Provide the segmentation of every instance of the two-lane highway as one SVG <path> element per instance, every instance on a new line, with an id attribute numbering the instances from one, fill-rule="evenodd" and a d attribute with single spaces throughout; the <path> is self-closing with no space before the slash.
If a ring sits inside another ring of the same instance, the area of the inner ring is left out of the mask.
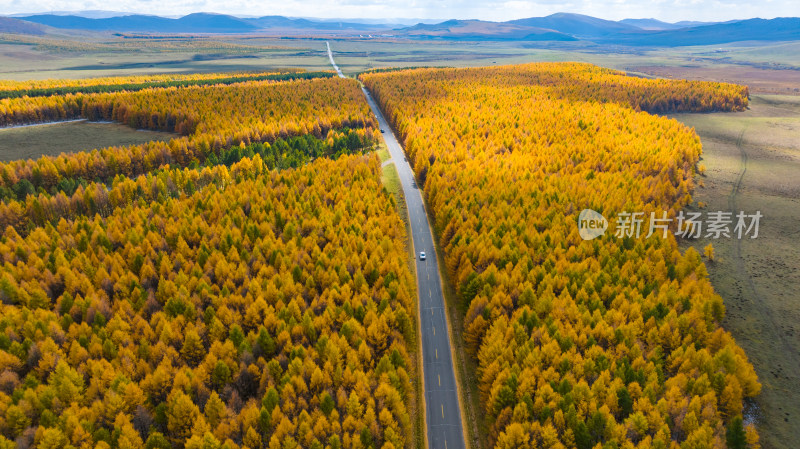
<path id="1" fill-rule="evenodd" d="M 411 168 L 397 140 L 375 101 L 367 90 L 362 88 L 364 94 L 382 129 L 385 142 L 398 171 L 406 202 L 416 260 L 423 367 L 428 449 L 465 449 L 460 409 L 447 322 L 445 315 L 443 293 L 438 268 L 438 263 L 430 226 L 421 193 L 417 185 Z M 339 75 L 343 76 L 333 59 L 329 44 L 326 42 L 331 63 Z M 426 260 L 420 260 L 419 252 L 426 252 Z"/>
<path id="2" fill-rule="evenodd" d="M 416 256 L 421 339 L 422 345 L 425 399 L 429 449 L 458 449 L 465 448 L 458 395 L 456 387 L 452 354 L 449 337 L 449 331 L 445 315 L 443 293 L 438 268 L 438 263 L 430 227 L 421 194 L 410 167 L 399 144 L 373 98 L 367 90 L 363 89 L 370 106 L 377 116 L 379 124 L 385 132 L 384 139 L 397 168 L 406 200 L 413 244 Z M 419 252 L 426 252 L 426 260 L 420 260 Z"/>
<path id="3" fill-rule="evenodd" d="M 445 316 L 443 293 L 439 275 L 437 259 L 430 227 L 421 194 L 410 167 L 398 142 L 373 98 L 367 90 L 363 89 L 370 106 L 377 117 L 380 126 L 385 132 L 384 139 L 397 168 L 406 201 L 416 259 L 420 319 L 419 319 L 422 341 L 424 383 L 429 449 L 459 449 L 465 447 L 464 442 L 458 395 L 455 382 L 454 369 L 447 322 Z M 419 260 L 419 252 L 426 252 L 426 260 Z"/>

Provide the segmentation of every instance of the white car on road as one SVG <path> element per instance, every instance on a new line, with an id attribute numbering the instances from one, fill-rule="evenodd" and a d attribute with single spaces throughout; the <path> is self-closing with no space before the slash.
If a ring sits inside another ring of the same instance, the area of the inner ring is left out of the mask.
<path id="1" fill-rule="evenodd" d="M 423 252 L 420 252 L 419 256 L 420 260 L 426 260 L 426 254 L 423 250 Z"/>

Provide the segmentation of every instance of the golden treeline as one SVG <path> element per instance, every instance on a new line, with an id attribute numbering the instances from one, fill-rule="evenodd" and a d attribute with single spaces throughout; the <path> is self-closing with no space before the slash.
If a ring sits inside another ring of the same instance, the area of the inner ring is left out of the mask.
<path id="1" fill-rule="evenodd" d="M 406 404 L 414 393 L 408 376 L 411 365 L 406 342 L 414 339 L 414 292 L 404 244 L 404 227 L 381 185 L 378 157 L 348 156 L 332 161 L 322 158 L 300 169 L 268 172 L 235 170 L 238 181 L 219 176 L 198 192 L 119 206 L 107 218 L 84 216 L 38 228 L 23 238 L 9 227 L 0 243 L 3 267 L 0 277 L 0 432 L 0 445 L 20 438 L 60 447 L 162 447 L 352 447 L 351 440 L 377 447 L 403 447 L 411 428 Z"/>
<path id="2" fill-rule="evenodd" d="M 103 85 L 135 84 L 146 83 L 158 83 L 174 81 L 191 81 L 221 79 L 233 76 L 240 77 L 256 77 L 280 72 L 243 72 L 235 74 L 223 73 L 180 73 L 101 77 L 75 79 L 51 79 L 18 81 L 12 80 L 0 80 L 0 91 L 4 91 L 76 87 L 87 87 Z"/>
<path id="3" fill-rule="evenodd" d="M 285 83 L 260 83 L 11 101 L 14 110 L 27 103 L 34 110 L 61 105 L 81 116 L 117 120 L 158 130 L 179 126 L 170 116 L 192 121 L 190 134 L 167 143 L 108 149 L 2 164 L 5 186 L 28 179 L 40 189 L 21 200 L 8 198 L 0 206 L 0 220 L 6 221 L 0 241 L 0 447 L 77 448 L 401 448 L 410 446 L 415 426 L 408 404 L 416 404 L 416 306 L 413 279 L 407 260 L 405 228 L 392 197 L 382 188 L 380 159 L 375 155 L 351 155 L 366 149 L 356 135 L 371 137 L 376 126 L 355 80 L 328 79 Z M 276 170 L 261 154 L 270 156 L 310 156 L 313 161 L 297 169 Z M 101 181 L 79 186 L 71 196 L 44 188 L 82 174 Z"/>
<path id="4" fill-rule="evenodd" d="M 33 189 L 49 192 L 64 178 L 109 181 L 116 175 L 137 176 L 167 165 L 186 167 L 193 163 L 202 164 L 213 154 L 218 156 L 221 150 L 235 145 L 257 143 L 270 143 L 280 138 L 308 135 L 332 142 L 346 129 L 351 129 L 365 142 L 374 140 L 378 134 L 377 125 L 365 101 L 356 81 L 327 78 L 301 81 L 274 82 L 266 81 L 248 82 L 226 86 L 197 86 L 95 94 L 74 94 L 45 97 L 27 97 L 0 100 L 0 123 L 11 124 L 36 123 L 69 119 L 112 120 L 137 128 L 172 132 L 182 135 L 167 142 L 152 142 L 129 147 L 113 147 L 57 156 L 44 156 L 36 160 L 18 160 L 0 164 L 0 188 L 12 189 L 22 180 L 32 183 Z"/>
<path id="5" fill-rule="evenodd" d="M 192 35 L 180 34 L 155 36 L 151 34 L 126 33 L 120 36 L 101 40 L 90 39 L 86 40 L 66 39 L 56 36 L 52 37 L 7 33 L 0 32 L 0 38 L 5 44 L 26 45 L 35 46 L 36 50 L 63 53 L 72 52 L 77 53 L 96 52 L 113 53 L 117 52 L 129 54 L 138 53 L 146 55 L 166 52 L 193 53 L 195 59 L 203 60 L 205 54 L 215 58 L 220 52 L 226 55 L 235 54 L 245 54 L 250 55 L 277 50 L 296 50 L 296 48 L 276 45 L 260 45 L 257 39 L 262 36 L 248 37 L 243 35 L 237 36 L 237 41 L 252 42 L 252 44 L 225 42 L 216 37 L 209 35 Z M 53 85 L 58 83 L 62 80 L 53 80 Z M 205 74 L 186 74 L 189 76 Z M 1 86 L 5 81 L 0 81 Z"/>
<path id="6" fill-rule="evenodd" d="M 728 84 L 640 79 L 585 64 L 545 64 L 471 69 L 423 69 L 361 75 L 399 133 L 435 218 L 435 231 L 444 249 L 447 274 L 466 310 L 462 339 L 478 364 L 479 389 L 492 445 L 498 448 L 624 448 L 743 447 L 758 448 L 758 436 L 752 427 L 742 425 L 743 401 L 758 394 L 761 386 L 743 351 L 720 325 L 724 312 L 723 300 L 714 292 L 699 254 L 691 248 L 681 255 L 672 234 L 637 238 L 616 239 L 612 233 L 586 242 L 578 234 L 577 215 L 585 207 L 600 212 L 613 223 L 618 212 L 666 213 L 671 218 L 691 200 L 695 167 L 702 150 L 697 134 L 674 120 L 641 112 L 739 110 L 747 105 L 747 88 Z"/>

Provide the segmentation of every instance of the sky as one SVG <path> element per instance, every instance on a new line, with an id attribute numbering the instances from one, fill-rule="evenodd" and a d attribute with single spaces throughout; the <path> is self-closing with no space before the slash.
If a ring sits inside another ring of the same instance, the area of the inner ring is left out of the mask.
<path id="1" fill-rule="evenodd" d="M 516 0 L 473 0 L 463 1 L 441 0 L 263 0 L 125 0 L 114 2 L 103 0 L 0 0 L 0 14 L 8 14 L 60 11 L 105 10 L 168 16 L 179 16 L 195 12 L 212 12 L 247 16 L 280 15 L 297 17 L 340 18 L 408 18 L 431 19 L 479 19 L 499 21 L 546 15 L 558 12 L 580 13 L 611 20 L 630 18 L 652 18 L 672 22 L 685 20 L 698 21 L 720 21 L 758 17 L 765 18 L 800 16 L 800 0 L 540 0 L 536 1 Z"/>

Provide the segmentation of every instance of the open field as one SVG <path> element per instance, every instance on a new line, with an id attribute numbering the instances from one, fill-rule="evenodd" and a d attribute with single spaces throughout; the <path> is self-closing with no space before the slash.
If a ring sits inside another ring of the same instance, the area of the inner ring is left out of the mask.
<path id="1" fill-rule="evenodd" d="M 28 49 L 0 45 L 0 78 L 18 80 L 60 78 L 74 78 L 169 73 L 260 71 L 290 67 L 314 70 L 328 67 L 324 53 L 324 48 L 317 51 L 278 50 L 251 55 L 197 57 L 197 53 L 131 54 L 105 53 L 67 54 L 43 53 Z"/>
<path id="2" fill-rule="evenodd" d="M 755 67 L 770 68 L 799 69 L 800 65 L 796 56 L 800 50 L 800 42 L 791 41 L 787 42 L 776 42 L 765 45 L 758 42 L 744 42 L 698 47 L 687 47 L 671 49 L 667 52 L 675 56 L 682 56 L 690 57 L 697 62 L 721 64 L 737 64 Z"/>
<path id="3" fill-rule="evenodd" d="M 694 200 L 707 203 L 706 211 L 762 212 L 758 239 L 701 239 L 684 243 L 684 248 L 690 244 L 700 251 L 710 242 L 714 245 L 717 260 L 707 264 L 714 288 L 724 299 L 727 313 L 723 326 L 731 332 L 753 363 L 764 388 L 749 410 L 749 417 L 758 423 L 764 449 L 790 449 L 800 438 L 800 428 L 796 425 L 800 417 L 800 347 L 798 343 L 800 316 L 796 286 L 800 284 L 800 199 L 800 116 L 800 97 L 770 96 L 753 96 L 750 110 L 742 113 L 680 114 L 673 117 L 697 129 L 704 146 L 703 163 L 706 167 L 705 187 L 697 189 Z"/>
<path id="4" fill-rule="evenodd" d="M 792 60 L 797 43 L 759 44 L 736 47 L 729 46 L 721 50 L 719 46 L 655 49 L 607 48 L 584 43 L 561 43 L 557 44 L 514 42 L 468 41 L 464 42 L 444 41 L 388 39 L 356 39 L 330 38 L 330 44 L 338 64 L 345 74 L 352 74 L 374 68 L 424 66 L 445 66 L 460 67 L 517 64 L 531 62 L 553 62 L 572 61 L 587 62 L 626 71 L 636 71 L 637 66 L 682 68 L 688 66 L 708 68 L 718 67 L 722 64 L 736 68 L 761 68 L 766 74 L 759 75 L 768 79 L 789 76 L 786 82 L 791 82 L 796 74 L 795 70 L 778 70 L 774 69 L 799 69 Z M 293 44 L 289 44 L 284 40 L 263 40 L 264 45 L 298 45 L 311 49 L 324 46 L 315 40 L 293 39 Z M 755 54 L 759 56 L 756 64 L 748 58 Z"/>
<path id="5" fill-rule="evenodd" d="M 0 160 L 5 161 L 19 159 L 37 158 L 43 155 L 57 155 L 63 152 L 73 152 L 113 146 L 127 146 L 156 140 L 167 141 L 178 135 L 170 133 L 144 130 L 136 130 L 121 124 L 109 123 L 97 123 L 82 121 L 69 122 L 0 129 Z"/>
<path id="6" fill-rule="evenodd" d="M 290 67 L 317 70 L 328 67 L 323 47 L 319 49 L 294 48 L 286 46 L 278 46 L 280 40 L 272 41 L 268 44 L 241 42 L 251 47 L 253 51 L 243 51 L 239 48 L 229 49 L 222 48 L 214 52 L 203 49 L 174 49 L 167 51 L 150 50 L 146 51 L 123 51 L 94 47 L 78 50 L 53 49 L 32 44 L 4 42 L 0 39 L 0 78 L 18 80 L 58 78 L 82 78 L 89 77 L 172 73 L 260 71 Z"/>
<path id="7" fill-rule="evenodd" d="M 751 83 L 757 88 L 763 81 L 765 93 L 794 93 L 799 68 L 796 61 L 797 43 L 748 44 L 662 49 L 635 49 L 620 47 L 607 48 L 588 43 L 561 43 L 499 42 L 412 40 L 387 38 L 375 39 L 336 36 L 322 37 L 284 37 L 251 35 L 247 36 L 219 36 L 214 40 L 221 48 L 171 46 L 164 50 L 121 51 L 115 47 L 118 43 L 109 36 L 86 38 L 89 47 L 82 49 L 58 48 L 34 43 L 0 41 L 0 78 L 13 79 L 75 78 L 122 75 L 187 72 L 260 71 L 292 67 L 310 70 L 326 70 L 330 68 L 325 52 L 325 40 L 329 41 L 337 61 L 344 73 L 350 75 L 373 68 L 423 66 L 448 66 L 459 67 L 513 64 L 541 61 L 580 61 L 618 69 L 660 76 L 686 77 L 702 79 L 726 79 Z"/>
<path id="8" fill-rule="evenodd" d="M 778 69 L 769 69 L 737 65 L 723 64 L 725 65 L 687 66 L 637 66 L 629 67 L 629 70 L 652 76 L 671 79 L 692 79 L 706 81 L 721 81 L 749 85 L 751 93 L 766 94 L 800 95 L 800 70 Z"/>

